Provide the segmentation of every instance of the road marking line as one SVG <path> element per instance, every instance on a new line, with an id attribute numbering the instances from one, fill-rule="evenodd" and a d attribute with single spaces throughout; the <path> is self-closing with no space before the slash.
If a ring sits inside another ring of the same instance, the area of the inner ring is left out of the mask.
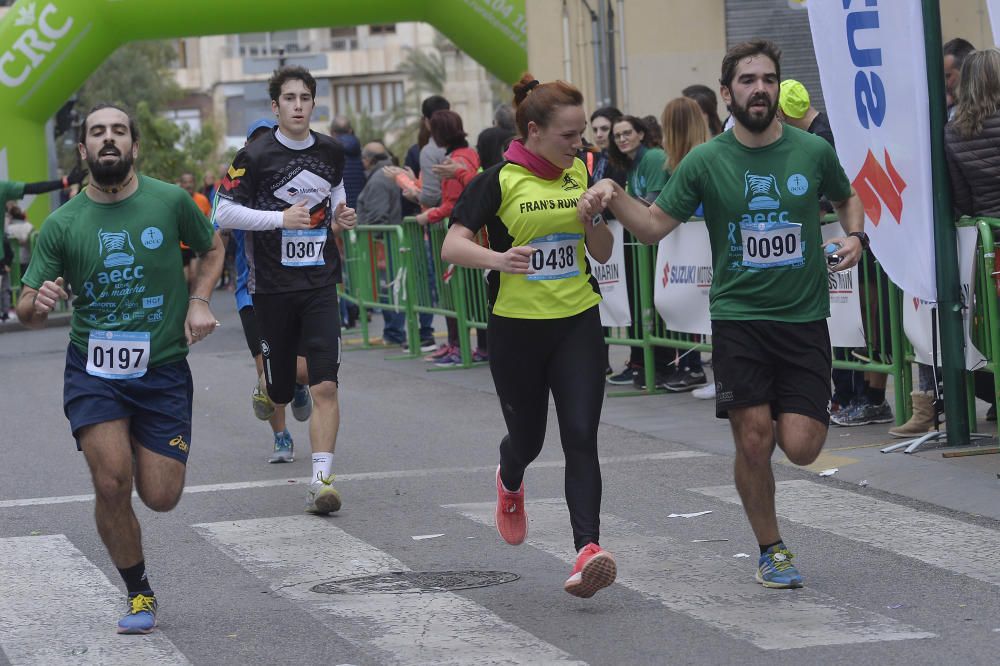
<path id="1" fill-rule="evenodd" d="M 116 632 L 116 624 L 125 609 L 125 595 L 63 535 L 4 538 L 0 541 L 0 647 L 12 665 L 73 663 L 80 664 L 189 664 L 188 660 L 159 629 L 144 637 L 121 637 Z"/>
<path id="2" fill-rule="evenodd" d="M 402 470 L 394 471 L 337 474 L 336 482 L 427 477 L 442 474 L 461 474 L 494 472 L 496 465 L 489 466 Z M 184 494 L 190 494 L 285 486 L 295 483 L 304 484 L 312 480 L 307 477 L 288 479 L 276 479 L 190 486 L 184 489 Z M 601 464 L 609 464 L 639 462 L 649 462 L 714 456 L 706 452 L 682 450 L 645 454 L 601 457 Z M 0 509 L 94 501 L 94 494 L 4 500 L 0 501 Z M 532 468 L 564 468 L 565 461 L 540 461 L 532 463 Z"/>
<path id="3" fill-rule="evenodd" d="M 1000 532 L 885 501 L 806 480 L 794 480 L 777 483 L 776 502 L 778 515 L 805 526 L 823 530 L 851 540 L 864 543 L 915 559 L 950 572 L 957 572 L 994 585 L 1000 585 L 1000 569 L 997 565 L 997 554 L 1000 550 Z M 741 504 L 734 486 L 722 486 L 690 489 L 695 492 L 735 504 Z"/>
<path id="4" fill-rule="evenodd" d="M 417 594 L 323 594 L 310 591 L 311 586 L 337 578 L 409 570 L 401 561 L 334 526 L 328 520 L 306 515 L 193 525 L 206 539 L 272 588 L 276 593 L 294 602 L 350 642 L 364 648 L 371 663 L 527 664 L 548 663 L 580 663 L 570 655 L 497 616 L 492 611 L 460 595 L 449 592 Z"/>
<path id="5" fill-rule="evenodd" d="M 735 638 L 749 641 L 761 649 L 770 650 L 926 638 L 935 635 L 841 601 L 809 587 L 793 591 L 766 590 L 754 581 L 753 565 L 718 556 L 705 547 L 666 537 L 650 535 L 648 529 L 605 513 L 601 515 L 603 542 L 615 556 L 619 566 L 617 583 L 660 602 L 668 609 L 690 616 Z M 566 506 L 562 498 L 528 501 L 529 530 L 527 544 L 571 564 L 576 556 L 568 546 L 570 530 Z M 490 503 L 449 505 L 474 521 L 492 527 L 494 523 L 494 505 Z"/>

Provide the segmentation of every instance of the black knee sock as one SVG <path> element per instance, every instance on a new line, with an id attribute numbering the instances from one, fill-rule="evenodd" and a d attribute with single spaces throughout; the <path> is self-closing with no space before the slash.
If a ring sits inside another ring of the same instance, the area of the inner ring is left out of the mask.
<path id="1" fill-rule="evenodd" d="M 146 576 L 144 560 L 128 568 L 119 568 L 118 570 L 126 585 L 130 597 L 139 593 L 152 593 L 151 587 Z"/>
<path id="2" fill-rule="evenodd" d="M 779 539 L 779 540 L 773 543 L 765 545 L 759 543 L 760 552 L 762 555 L 774 546 L 783 545 L 783 541 Z"/>
<path id="3" fill-rule="evenodd" d="M 872 404 L 877 406 L 882 404 L 885 400 L 885 389 L 881 387 L 881 389 L 866 385 L 866 399 Z"/>

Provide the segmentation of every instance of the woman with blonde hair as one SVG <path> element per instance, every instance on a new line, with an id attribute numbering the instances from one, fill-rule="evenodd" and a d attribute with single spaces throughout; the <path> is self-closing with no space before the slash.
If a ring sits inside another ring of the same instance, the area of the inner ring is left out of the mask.
<path id="1" fill-rule="evenodd" d="M 664 167 L 670 174 L 675 170 L 682 159 L 696 146 L 709 140 L 709 130 L 700 107 L 697 102 L 687 97 L 679 97 L 668 102 L 663 111 L 661 118 L 661 125 L 663 129 L 663 144 L 667 157 Z"/>
<path id="2" fill-rule="evenodd" d="M 963 64 L 955 113 L 945 129 L 945 148 L 950 177 L 953 205 L 962 215 L 1000 217 L 1000 189 L 996 186 L 1000 178 L 1000 49 L 990 48 L 968 54 Z"/>
<path id="3" fill-rule="evenodd" d="M 685 156 L 695 147 L 710 140 L 709 128 L 701 108 L 697 102 L 687 97 L 680 97 L 667 102 L 661 116 L 661 122 L 663 134 L 663 146 L 666 154 L 662 169 L 668 174 L 672 174 Z M 665 384 L 666 389 L 677 392 L 693 390 L 694 397 L 707 399 L 714 398 L 715 384 L 708 384 L 699 351 L 689 351 L 678 358 L 676 364 L 679 370 L 672 374 Z M 696 213 L 699 217 L 702 213 L 700 209 Z"/>
<path id="4" fill-rule="evenodd" d="M 1000 151 L 1000 49 L 989 48 L 967 54 L 962 67 L 954 115 L 945 128 L 945 150 L 949 172 L 953 207 L 961 214 L 976 217 L 1000 217 Z M 996 420 L 996 400 L 991 381 L 981 372 L 976 372 L 975 379 L 977 397 L 991 403 L 986 420 Z M 920 388 L 924 390 L 927 379 L 922 379 Z"/>

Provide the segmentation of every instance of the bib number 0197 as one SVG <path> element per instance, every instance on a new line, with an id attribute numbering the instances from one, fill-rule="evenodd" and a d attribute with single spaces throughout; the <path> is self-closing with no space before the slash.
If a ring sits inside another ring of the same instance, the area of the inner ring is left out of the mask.
<path id="1" fill-rule="evenodd" d="M 88 374 L 109 379 L 128 379 L 141 377 L 145 374 L 150 353 L 150 334 L 139 332 L 122 332 L 92 331 L 88 339 L 87 368 Z"/>

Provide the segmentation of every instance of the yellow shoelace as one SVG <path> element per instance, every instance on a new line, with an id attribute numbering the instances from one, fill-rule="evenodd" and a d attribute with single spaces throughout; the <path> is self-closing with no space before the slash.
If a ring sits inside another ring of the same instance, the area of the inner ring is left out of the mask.
<path id="1" fill-rule="evenodd" d="M 784 571 L 792 566 L 791 561 L 793 555 L 790 551 L 782 549 L 774 552 L 770 558 L 773 568 L 777 571 Z M 773 556 L 781 554 L 785 557 L 782 559 L 777 559 Z"/>
<path id="2" fill-rule="evenodd" d="M 335 475 L 331 473 L 328 477 L 324 477 L 323 472 L 317 472 L 317 481 L 325 485 L 332 485 L 333 480 L 335 479 Z"/>
<path id="3" fill-rule="evenodd" d="M 151 613 L 155 612 L 155 597 L 142 594 L 138 594 L 129 599 L 130 605 L 130 614 L 136 614 L 140 612 L 147 611 Z"/>

